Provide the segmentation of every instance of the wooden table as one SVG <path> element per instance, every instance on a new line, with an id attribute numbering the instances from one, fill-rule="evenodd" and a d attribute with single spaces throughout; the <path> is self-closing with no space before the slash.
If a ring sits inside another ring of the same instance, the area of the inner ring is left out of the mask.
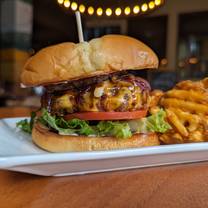
<path id="1" fill-rule="evenodd" d="M 123 171 L 96 174 L 55 178 L 56 177 L 43 177 L 6 171 L 0 171 L 0 208 L 57 208 L 68 208 L 72 207 L 87 208 L 108 207 L 117 208 L 164 208 L 174 208 L 178 207 L 183 208 L 187 208 L 208 207 L 208 163 L 196 163 L 194 164 L 160 167 Z M 0 116 L 3 115 L 1 108 L 0 110 Z M 5 116 L 7 109 L 4 109 L 4 116 Z M 19 111 L 12 116 L 18 115 Z M 23 111 L 24 116 L 27 112 Z"/>

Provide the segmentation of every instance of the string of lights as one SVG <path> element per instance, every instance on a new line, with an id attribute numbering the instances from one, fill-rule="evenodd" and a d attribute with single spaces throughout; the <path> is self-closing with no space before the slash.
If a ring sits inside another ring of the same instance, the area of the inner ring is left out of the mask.
<path id="1" fill-rule="evenodd" d="M 68 9 L 70 9 L 75 12 L 76 11 L 80 11 L 80 12 L 91 16 L 94 15 L 100 16 L 104 16 L 104 15 L 109 17 L 113 15 L 118 16 L 122 15 L 122 14 L 127 16 L 132 14 L 135 15 L 139 14 L 140 13 L 145 13 L 152 10 L 157 8 L 164 4 L 164 0 L 156 0 L 147 2 L 140 5 L 138 4 L 136 4 L 132 6 L 127 6 L 123 8 L 120 7 L 112 8 L 109 7 L 105 8 L 101 6 L 95 7 L 91 6 L 87 6 L 83 4 L 79 4 L 79 3 L 75 1 L 71 2 L 70 0 L 57 0 L 58 4 Z"/>

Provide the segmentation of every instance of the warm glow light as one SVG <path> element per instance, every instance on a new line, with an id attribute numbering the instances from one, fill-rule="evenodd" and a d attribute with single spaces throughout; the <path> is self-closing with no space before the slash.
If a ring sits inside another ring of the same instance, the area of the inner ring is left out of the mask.
<path id="1" fill-rule="evenodd" d="M 124 11 L 125 14 L 128 15 L 129 15 L 131 11 L 130 7 L 126 7 Z"/>
<path id="2" fill-rule="evenodd" d="M 156 7 L 164 3 L 164 0 L 151 0 L 146 3 L 144 3 L 141 5 L 135 5 L 132 7 L 128 6 L 123 10 L 122 8 L 118 7 L 114 9 L 108 8 L 104 9 L 100 7 L 96 8 L 96 9 L 91 6 L 88 7 L 88 8 L 83 4 L 79 5 L 76 1 L 72 2 L 69 0 L 56 0 L 58 4 L 62 5 L 62 4 L 68 9 L 71 5 L 71 9 L 75 12 L 78 8 L 81 14 L 82 13 L 86 12 L 86 9 L 89 15 L 93 15 L 95 13 L 99 16 L 103 16 L 101 15 L 106 14 L 106 16 L 110 16 L 114 13 L 117 16 L 119 16 L 124 13 L 126 15 L 130 15 L 131 13 L 136 14 L 140 13 L 141 11 L 144 12 L 148 11 L 149 10 L 147 9 L 152 10 Z"/>
<path id="3" fill-rule="evenodd" d="M 75 11 L 76 9 L 77 11 L 78 6 L 76 2 L 72 2 L 71 7 L 71 9 Z"/>
<path id="4" fill-rule="evenodd" d="M 178 65 L 180 68 L 184 68 L 186 66 L 185 62 L 181 60 L 178 64 Z"/>
<path id="5" fill-rule="evenodd" d="M 67 9 L 70 5 L 70 1 L 69 0 L 65 0 L 64 3 L 64 5 Z"/>
<path id="6" fill-rule="evenodd" d="M 150 2 L 149 3 L 149 8 L 152 9 L 155 7 L 155 3 L 152 1 Z"/>
<path id="7" fill-rule="evenodd" d="M 100 16 L 103 14 L 103 9 L 102 8 L 98 8 L 97 11 L 97 15 Z"/>
<path id="8" fill-rule="evenodd" d="M 166 58 L 162 58 L 164 59 L 161 59 L 160 63 L 162 66 L 166 66 L 168 63 L 167 59 Z"/>
<path id="9" fill-rule="evenodd" d="M 64 0 L 58 0 L 59 5 L 60 4 L 63 4 Z"/>
<path id="10" fill-rule="evenodd" d="M 106 10 L 106 14 L 107 16 L 111 16 L 112 14 L 112 9 L 108 8 Z"/>
<path id="11" fill-rule="evenodd" d="M 80 5 L 79 7 L 79 11 L 82 13 L 86 12 L 85 11 L 85 6 L 84 5 Z"/>
<path id="12" fill-rule="evenodd" d="M 155 0 L 155 5 L 157 5 L 157 6 L 161 4 L 161 0 Z"/>
<path id="13" fill-rule="evenodd" d="M 120 9 L 122 8 L 116 8 L 115 13 L 117 16 L 121 15 L 122 10 Z"/>
<path id="14" fill-rule="evenodd" d="M 93 15 L 94 11 L 94 8 L 90 6 L 88 9 L 88 13 L 89 15 Z"/>
<path id="15" fill-rule="evenodd" d="M 146 3 L 142 5 L 141 9 L 144 13 L 145 12 L 148 10 L 148 5 Z"/>
<path id="16" fill-rule="evenodd" d="M 133 10 L 134 14 L 138 14 L 140 10 L 140 8 L 137 4 L 136 6 L 134 6 Z"/>
<path id="17" fill-rule="evenodd" d="M 197 64 L 199 60 L 198 59 L 197 57 L 192 57 L 189 59 L 189 63 L 192 64 Z"/>

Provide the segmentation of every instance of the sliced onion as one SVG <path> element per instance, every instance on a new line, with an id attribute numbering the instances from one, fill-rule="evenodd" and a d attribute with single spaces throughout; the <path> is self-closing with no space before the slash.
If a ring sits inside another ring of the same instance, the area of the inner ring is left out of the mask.
<path id="1" fill-rule="evenodd" d="M 102 87 L 98 87 L 100 88 L 95 88 L 94 92 L 94 96 L 98 98 L 102 96 L 104 93 L 104 88 Z"/>

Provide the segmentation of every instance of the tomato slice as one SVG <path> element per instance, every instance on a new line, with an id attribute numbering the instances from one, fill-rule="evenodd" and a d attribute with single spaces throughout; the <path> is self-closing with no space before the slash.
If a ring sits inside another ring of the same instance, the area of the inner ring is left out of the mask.
<path id="1" fill-rule="evenodd" d="M 125 112 L 84 112 L 69 114 L 65 116 L 66 121 L 67 120 L 71 119 L 76 118 L 83 120 L 128 120 L 139 119 L 145 117 L 147 114 L 147 110 L 137 110 L 139 111 Z"/>

